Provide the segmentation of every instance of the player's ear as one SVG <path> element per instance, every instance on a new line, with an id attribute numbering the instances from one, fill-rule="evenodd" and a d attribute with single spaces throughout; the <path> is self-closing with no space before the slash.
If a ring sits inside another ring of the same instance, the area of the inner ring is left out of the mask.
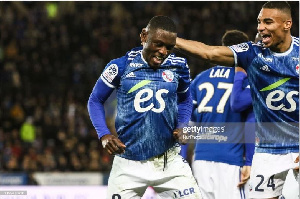
<path id="1" fill-rule="evenodd" d="M 284 30 L 290 30 L 292 26 L 292 20 L 286 20 L 284 23 Z"/>
<path id="2" fill-rule="evenodd" d="M 146 28 L 143 28 L 140 34 L 141 42 L 142 46 L 143 44 L 144 43 L 145 43 L 147 39 L 147 33 Z"/>

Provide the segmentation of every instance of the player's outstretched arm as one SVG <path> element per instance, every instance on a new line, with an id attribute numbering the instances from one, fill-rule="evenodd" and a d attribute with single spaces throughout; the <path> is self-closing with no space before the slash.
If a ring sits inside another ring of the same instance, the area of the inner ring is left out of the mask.
<path id="1" fill-rule="evenodd" d="M 205 43 L 179 38 L 177 36 L 175 48 L 184 53 L 201 59 L 209 61 L 213 63 L 225 66 L 234 66 L 234 55 L 230 48 L 225 46 L 211 46 L 204 44 Z"/>

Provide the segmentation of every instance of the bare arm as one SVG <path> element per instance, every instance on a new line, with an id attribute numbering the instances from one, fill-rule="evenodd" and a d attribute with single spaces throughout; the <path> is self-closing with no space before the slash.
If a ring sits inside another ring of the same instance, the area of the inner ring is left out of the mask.
<path id="1" fill-rule="evenodd" d="M 184 53 L 201 59 L 209 61 L 213 63 L 225 66 L 233 66 L 234 64 L 234 56 L 232 51 L 228 47 L 224 46 L 210 46 L 200 42 L 178 38 L 178 36 L 176 40 L 176 44 L 175 48 Z"/>

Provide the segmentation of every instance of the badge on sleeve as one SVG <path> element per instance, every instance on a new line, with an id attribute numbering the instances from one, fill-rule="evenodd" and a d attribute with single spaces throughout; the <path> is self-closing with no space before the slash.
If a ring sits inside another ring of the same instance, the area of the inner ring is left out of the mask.
<path id="1" fill-rule="evenodd" d="M 110 83 L 112 83 L 112 82 L 117 75 L 118 73 L 118 66 L 116 64 L 112 64 L 110 65 L 104 70 L 103 74 L 102 74 L 105 79 Z"/>

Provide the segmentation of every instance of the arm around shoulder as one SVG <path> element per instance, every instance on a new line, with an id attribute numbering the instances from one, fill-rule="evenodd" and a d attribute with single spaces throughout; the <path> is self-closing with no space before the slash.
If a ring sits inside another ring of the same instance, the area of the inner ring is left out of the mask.
<path id="1" fill-rule="evenodd" d="M 181 38 L 177 37 L 176 42 L 175 48 L 184 53 L 201 59 L 209 61 L 216 64 L 227 66 L 233 66 L 234 64 L 234 55 L 232 51 L 229 47 L 223 46 L 210 46 L 198 41 L 188 40 Z"/>

